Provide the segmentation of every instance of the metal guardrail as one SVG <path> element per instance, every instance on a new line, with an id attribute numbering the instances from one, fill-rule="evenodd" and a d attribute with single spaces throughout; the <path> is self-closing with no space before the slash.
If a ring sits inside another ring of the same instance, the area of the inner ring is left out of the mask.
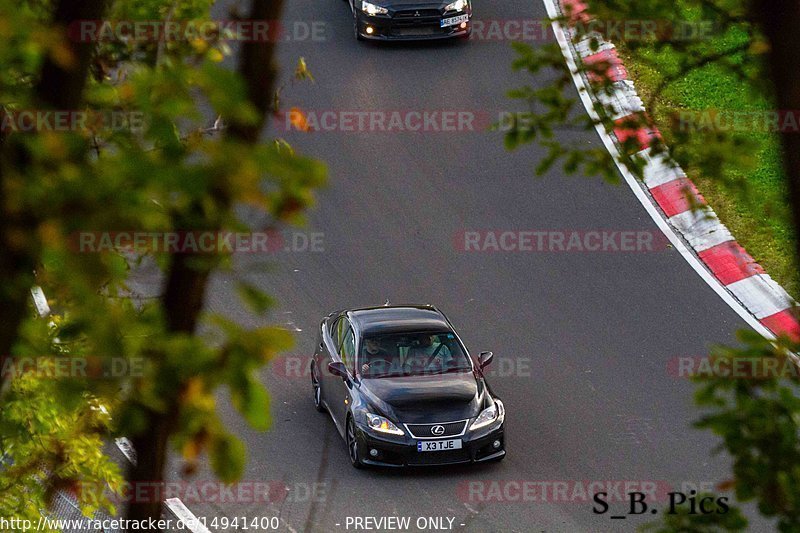
<path id="1" fill-rule="evenodd" d="M 107 528 L 105 529 L 93 527 L 94 522 L 85 517 L 81 512 L 74 496 L 59 490 L 53 498 L 48 514 L 51 518 L 61 520 L 67 521 L 72 524 L 82 522 L 81 526 L 62 529 L 62 533 L 124 533 L 120 530 Z M 93 518 L 99 521 L 114 518 L 102 511 L 95 514 Z"/>
<path id="2" fill-rule="evenodd" d="M 94 526 L 97 524 L 113 524 L 113 519 L 118 518 L 101 511 L 97 512 L 90 520 L 82 514 L 74 496 L 64 491 L 58 491 L 53 498 L 48 514 L 50 518 L 74 525 L 80 523 L 78 526 L 63 528 L 61 533 L 125 533 L 124 530 L 111 528 L 100 528 Z M 191 533 L 189 529 L 177 527 L 177 518 L 166 506 L 162 506 L 162 519 L 171 519 L 172 527 L 164 530 L 169 533 Z"/>

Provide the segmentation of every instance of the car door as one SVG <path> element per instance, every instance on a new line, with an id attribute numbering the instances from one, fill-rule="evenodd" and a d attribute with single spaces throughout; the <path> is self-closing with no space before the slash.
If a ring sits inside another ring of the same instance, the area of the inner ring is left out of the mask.
<path id="1" fill-rule="evenodd" d="M 339 429 L 343 432 L 348 408 L 351 402 L 351 391 L 354 386 L 353 377 L 353 367 L 355 359 L 355 335 L 352 327 L 347 319 L 343 317 L 340 329 L 342 333 L 341 342 L 338 352 L 338 360 L 344 363 L 348 371 L 348 378 L 334 377 L 331 389 L 332 397 L 329 405 L 333 411 L 333 415 Z"/>
<path id="2" fill-rule="evenodd" d="M 342 316 L 332 318 L 326 325 L 322 333 L 322 341 L 320 347 L 322 356 L 319 361 L 319 371 L 322 388 L 321 397 L 323 402 L 328 406 L 332 416 L 334 415 L 331 407 L 335 396 L 333 392 L 340 378 L 331 374 L 328 369 L 328 366 L 331 362 L 339 360 L 338 353 L 344 331 L 343 325 L 345 320 Z"/>

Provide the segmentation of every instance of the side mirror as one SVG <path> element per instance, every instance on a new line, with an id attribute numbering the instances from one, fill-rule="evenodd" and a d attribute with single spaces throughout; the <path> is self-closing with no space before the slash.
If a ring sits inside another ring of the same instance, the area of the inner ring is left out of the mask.
<path id="1" fill-rule="evenodd" d="M 478 363 L 479 361 L 479 367 L 482 369 L 489 365 L 493 359 L 493 352 L 489 351 L 484 351 L 479 354 Z"/>
<path id="2" fill-rule="evenodd" d="M 328 364 L 328 370 L 330 374 L 344 378 L 348 377 L 347 376 L 347 372 L 346 367 L 344 363 L 339 361 L 335 361 Z"/>

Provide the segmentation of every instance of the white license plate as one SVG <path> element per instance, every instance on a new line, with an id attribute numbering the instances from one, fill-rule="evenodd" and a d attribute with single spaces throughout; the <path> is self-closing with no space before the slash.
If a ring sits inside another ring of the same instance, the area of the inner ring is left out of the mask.
<path id="1" fill-rule="evenodd" d="M 441 28 L 457 25 L 463 22 L 469 22 L 469 15 L 465 14 L 459 16 L 447 18 L 441 20 Z"/>
<path id="2" fill-rule="evenodd" d="M 461 439 L 451 439 L 449 440 L 441 440 L 419 441 L 417 443 L 417 452 L 442 451 L 454 450 L 463 448 Z"/>

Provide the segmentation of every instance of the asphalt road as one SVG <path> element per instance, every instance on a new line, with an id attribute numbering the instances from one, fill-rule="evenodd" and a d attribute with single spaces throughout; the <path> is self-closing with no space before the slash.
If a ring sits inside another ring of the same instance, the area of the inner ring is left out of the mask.
<path id="1" fill-rule="evenodd" d="M 308 361 L 320 317 L 337 308 L 404 302 L 434 303 L 447 313 L 471 351 L 493 350 L 496 356 L 492 386 L 507 406 L 508 457 L 500 464 L 419 471 L 357 471 L 349 465 L 345 446 L 328 417 L 313 411 L 309 378 L 288 373 L 283 359 L 262 372 L 272 396 L 273 429 L 265 434 L 249 430 L 222 394 L 220 406 L 231 428 L 247 442 L 249 456 L 244 482 L 269 482 L 289 489 L 277 503 L 185 502 L 199 516 L 280 516 L 281 529 L 296 531 L 346 531 L 347 517 L 376 516 L 451 517 L 457 530 L 471 531 L 629 531 L 653 516 L 615 520 L 593 514 L 591 501 L 570 500 L 488 502 L 464 489 L 470 481 L 498 481 L 497 487 L 514 487 L 508 481 L 563 481 L 573 488 L 580 482 L 625 480 L 660 483 L 677 489 L 686 483 L 715 483 L 728 478 L 728 459 L 710 454 L 718 440 L 690 427 L 698 415 L 692 404 L 693 384 L 668 374 L 667 363 L 677 356 L 704 355 L 713 343 L 728 342 L 744 323 L 716 296 L 673 249 L 649 253 L 463 253 L 453 245 L 458 231 L 487 229 L 658 230 L 628 188 L 554 172 L 539 180 L 532 171 L 544 152 L 532 146 L 506 153 L 500 132 L 280 132 L 273 128 L 267 135 L 281 134 L 300 152 L 328 162 L 330 185 L 320 193 L 307 230 L 324 233 L 324 251 L 237 256 L 235 273 L 216 275 L 207 296 L 207 309 L 255 326 L 264 321 L 245 311 L 232 290 L 235 277 L 253 280 L 280 300 L 280 308 L 270 319 L 297 328 L 297 347 L 288 361 Z M 385 46 L 357 43 L 352 35 L 349 9 L 339 0 L 286 2 L 286 21 L 318 21 L 324 28 L 324 40 L 282 43 L 278 54 L 287 79 L 283 102 L 309 110 L 475 110 L 492 117 L 514 105 L 504 94 L 522 82 L 545 83 L 510 71 L 513 53 L 507 40 Z M 476 18 L 500 20 L 543 19 L 546 11 L 538 0 L 475 1 Z M 291 84 L 287 78 L 299 56 L 305 57 L 316 83 Z M 559 132 L 561 139 L 598 144 L 594 133 Z M 255 227 L 264 222 L 258 215 L 244 214 Z M 226 17 L 229 4 L 219 4 L 216 16 Z M 204 466 L 194 480 L 211 476 Z"/>

